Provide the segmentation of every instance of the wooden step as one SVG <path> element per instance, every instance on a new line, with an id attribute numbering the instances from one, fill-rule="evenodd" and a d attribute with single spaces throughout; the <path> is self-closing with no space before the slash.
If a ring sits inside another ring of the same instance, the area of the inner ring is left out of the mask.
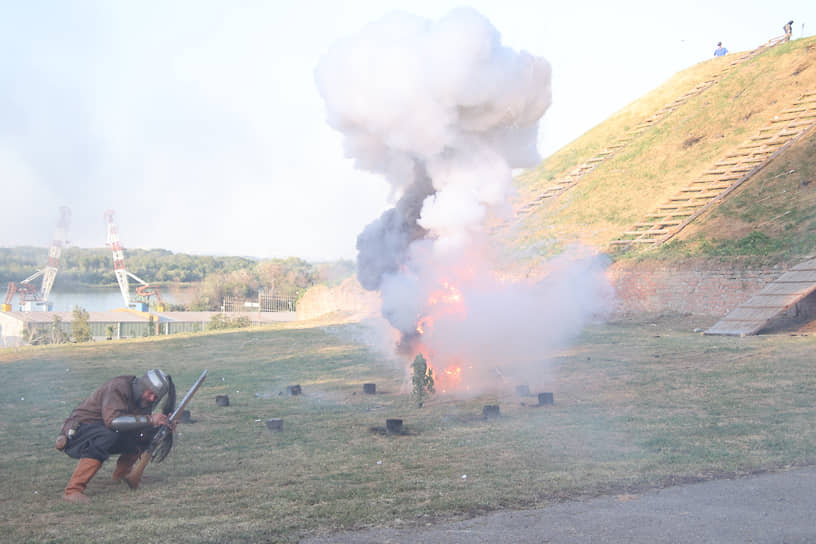
<path id="1" fill-rule="evenodd" d="M 722 190 L 730 187 L 734 183 L 728 183 L 722 182 L 724 183 L 702 184 L 700 184 L 700 191 L 711 190 Z"/>
<path id="2" fill-rule="evenodd" d="M 679 220 L 668 220 L 666 221 L 657 221 L 649 222 L 637 223 L 632 227 L 651 227 L 656 225 L 673 226 L 679 225 L 683 222 Z"/>
<path id="3" fill-rule="evenodd" d="M 788 126 L 792 128 L 805 127 L 809 126 L 815 123 L 813 119 L 805 119 L 807 120 L 803 120 L 792 123 Z M 816 114 L 814 114 L 813 118 L 816 118 Z"/>
<path id="4" fill-rule="evenodd" d="M 627 235 L 639 235 L 646 234 L 650 235 L 654 234 L 658 234 L 662 235 L 667 234 L 671 231 L 668 229 L 649 229 L 651 230 L 630 231 L 626 231 L 622 234 Z"/>
<path id="5" fill-rule="evenodd" d="M 659 211 L 666 210 L 666 211 L 673 210 L 681 211 L 682 210 L 695 209 L 703 206 L 703 203 L 699 203 L 697 204 L 692 204 L 676 205 L 666 204 L 662 205 L 657 208 Z"/>
<path id="6" fill-rule="evenodd" d="M 694 213 L 690 211 L 677 211 L 672 213 L 651 213 L 646 215 L 647 218 L 667 218 L 688 217 Z"/>
<path id="7" fill-rule="evenodd" d="M 712 190 L 714 191 L 701 192 L 692 196 L 686 197 L 677 196 L 670 199 L 672 201 L 677 201 L 693 199 L 698 200 L 709 200 L 718 196 L 723 192 L 720 190 Z"/>

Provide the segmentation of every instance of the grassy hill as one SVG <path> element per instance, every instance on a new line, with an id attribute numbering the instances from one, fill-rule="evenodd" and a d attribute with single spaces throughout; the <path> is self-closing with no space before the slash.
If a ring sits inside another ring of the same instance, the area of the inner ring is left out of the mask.
<path id="1" fill-rule="evenodd" d="M 636 137 L 627 146 L 580 179 L 576 186 L 544 202 L 505 233 L 519 250 L 540 256 L 555 254 L 568 244 L 579 241 L 610 252 L 609 243 L 747 139 L 808 90 L 816 90 L 816 37 L 779 44 L 744 62 Z M 765 263 L 796 262 L 816 252 L 816 134 L 811 131 L 781 154 L 717 206 L 702 215 L 666 245 L 614 255 L 616 259 L 676 259 L 692 257 L 747 258 Z M 679 73 L 658 88 L 629 105 L 516 179 L 520 206 L 668 104 L 701 83 L 711 79 L 740 53 L 711 59 Z"/>

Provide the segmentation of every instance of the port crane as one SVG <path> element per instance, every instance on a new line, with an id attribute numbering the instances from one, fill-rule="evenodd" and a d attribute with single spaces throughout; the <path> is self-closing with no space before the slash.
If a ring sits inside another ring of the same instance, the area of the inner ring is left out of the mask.
<path id="1" fill-rule="evenodd" d="M 126 308 L 146 311 L 149 307 L 150 296 L 154 296 L 157 302 L 156 306 L 158 311 L 163 311 L 164 305 L 157 286 L 151 285 L 126 269 L 123 249 L 119 238 L 118 227 L 114 220 L 115 210 L 107 210 L 104 215 L 107 226 L 107 232 L 106 245 L 111 248 L 113 255 L 114 271 Z M 136 297 L 130 298 L 129 277 L 140 284 L 136 289 Z"/>
<path id="2" fill-rule="evenodd" d="M 9 282 L 4 301 L 0 310 L 6 312 L 11 311 L 14 295 L 18 296 L 19 306 L 22 311 L 30 311 L 34 310 L 49 311 L 52 306 L 48 300 L 58 270 L 63 247 L 67 246 L 68 242 L 67 236 L 71 215 L 70 207 L 63 206 L 59 208 L 60 216 L 49 252 L 47 265 L 19 283 Z M 41 285 L 39 291 L 32 282 L 42 276 Z"/>

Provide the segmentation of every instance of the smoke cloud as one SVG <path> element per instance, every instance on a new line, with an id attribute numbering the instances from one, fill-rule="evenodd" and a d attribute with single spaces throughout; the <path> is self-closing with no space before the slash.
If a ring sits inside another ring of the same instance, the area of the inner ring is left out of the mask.
<path id="1" fill-rule="evenodd" d="M 366 289 L 381 291 L 383 316 L 401 333 L 400 351 L 409 356 L 423 350 L 436 368 L 453 361 L 464 361 L 472 381 L 480 374 L 497 376 L 540 361 L 542 351 L 561 344 L 568 331 L 578 331 L 596 308 L 586 293 L 601 300 L 604 282 L 597 279 L 598 262 L 584 257 L 575 261 L 580 272 L 553 273 L 541 284 L 499 281 L 484 240 L 487 221 L 508 214 L 514 168 L 530 167 L 541 161 L 536 148 L 538 121 L 551 104 L 551 68 L 545 59 L 502 46 L 500 34 L 483 15 L 470 8 L 457 8 L 436 22 L 405 13 L 394 13 L 364 27 L 359 34 L 337 42 L 320 61 L 315 72 L 317 85 L 326 105 L 328 123 L 342 134 L 345 153 L 358 167 L 381 175 L 388 181 L 397 204 L 365 228 L 358 238 L 357 278 Z"/>

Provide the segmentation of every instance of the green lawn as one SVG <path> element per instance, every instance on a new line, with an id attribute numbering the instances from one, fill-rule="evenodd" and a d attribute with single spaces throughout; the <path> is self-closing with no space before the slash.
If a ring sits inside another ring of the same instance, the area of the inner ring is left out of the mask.
<path id="1" fill-rule="evenodd" d="M 437 394 L 420 409 L 411 402 L 405 362 L 397 362 L 359 343 L 370 334 L 359 324 L 288 327 L 132 341 L 0 351 L 0 510 L 5 542 L 129 542 L 141 535 L 144 542 L 294 542 L 304 535 L 370 526 L 424 524 L 443 518 L 461 517 L 501 508 L 527 508 L 601 494 L 624 494 L 680 482 L 745 474 L 816 462 L 814 340 L 813 336 L 707 337 L 691 331 L 703 325 L 689 317 L 591 326 L 572 349 L 542 359 L 542 373 L 555 397 L 554 406 L 536 407 L 537 397 L 517 397 L 513 383 L 491 394 L 465 400 Z M 149 464 L 141 487 L 135 491 L 109 481 L 114 463 L 107 462 L 88 487 L 89 507 L 62 502 L 61 493 L 76 463 L 53 449 L 54 436 L 71 409 L 97 386 L 114 375 L 140 373 L 155 366 L 173 375 L 181 396 L 205 367 L 210 374 L 190 406 L 194 423 L 179 426 L 175 448 L 163 464 Z M 406 434 L 392 437 L 381 431 L 387 418 L 403 418 Z M 500 404 L 501 417 L 485 421 L 481 411 L 485 404 Z M 267 432 L 264 420 L 279 417 L 285 421 L 282 433 Z M 302 385 L 302 396 L 286 396 L 286 385 Z M 363 395 L 362 383 L 377 383 L 377 395 Z M 230 407 L 216 406 L 215 395 L 229 395 Z"/>

